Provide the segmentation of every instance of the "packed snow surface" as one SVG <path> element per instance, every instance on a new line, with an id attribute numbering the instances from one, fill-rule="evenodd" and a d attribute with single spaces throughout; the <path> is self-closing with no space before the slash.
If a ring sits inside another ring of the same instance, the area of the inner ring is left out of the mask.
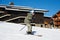
<path id="1" fill-rule="evenodd" d="M 60 29 L 53 29 L 47 28 L 35 27 L 33 25 L 32 31 L 33 29 L 33 35 L 29 35 L 26 33 L 27 29 L 27 26 L 25 25 L 18 24 L 5 22 L 0 22 L 0 40 L 60 40 Z"/>

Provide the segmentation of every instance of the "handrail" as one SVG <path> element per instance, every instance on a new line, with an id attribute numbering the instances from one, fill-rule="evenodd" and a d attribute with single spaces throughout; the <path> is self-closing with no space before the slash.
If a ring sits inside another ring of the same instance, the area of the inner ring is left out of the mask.
<path id="1" fill-rule="evenodd" d="M 0 18 L 7 17 L 5 16 L 10 16 L 10 14 L 5 14 L 7 15 L 0 16 Z"/>
<path id="2" fill-rule="evenodd" d="M 25 16 L 17 16 L 19 17 L 15 17 L 11 19 L 6 20 L 4 21 L 9 21 L 14 20 L 20 18 L 25 18 Z"/>

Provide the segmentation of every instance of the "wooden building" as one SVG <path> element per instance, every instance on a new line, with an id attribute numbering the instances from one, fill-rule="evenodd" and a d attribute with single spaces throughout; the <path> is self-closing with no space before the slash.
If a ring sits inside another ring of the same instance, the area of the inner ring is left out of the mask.
<path id="1" fill-rule="evenodd" d="M 33 17 L 31 24 L 36 26 L 40 26 L 40 24 L 44 24 L 44 13 L 47 12 L 48 12 L 48 10 L 40 9 L 33 8 L 24 6 L 19 6 L 11 5 L 13 6 L 9 5 L 0 5 L 0 21 L 3 21 L 16 23 L 25 24 L 24 21 L 24 20 L 27 15 L 27 13 L 28 13 L 32 10 L 34 10 L 35 15 Z"/>
<path id="2" fill-rule="evenodd" d="M 60 28 L 60 11 L 58 11 L 54 16 L 53 14 L 52 20 L 53 18 L 54 27 L 56 28 Z"/>
<path id="3" fill-rule="evenodd" d="M 46 28 L 51 28 L 51 25 L 54 25 L 52 23 L 53 21 L 51 17 L 44 17 L 44 23 Z"/>

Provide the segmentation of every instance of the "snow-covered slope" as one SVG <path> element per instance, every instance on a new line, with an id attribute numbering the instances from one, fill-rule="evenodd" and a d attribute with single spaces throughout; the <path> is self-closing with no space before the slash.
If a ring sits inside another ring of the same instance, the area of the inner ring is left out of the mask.
<path id="1" fill-rule="evenodd" d="M 60 40 L 60 29 L 52 29 L 46 28 L 34 27 L 32 28 L 33 30 L 34 35 L 28 35 L 26 34 L 27 28 L 27 26 L 19 24 L 10 23 L 4 22 L 0 22 L 0 40 Z"/>

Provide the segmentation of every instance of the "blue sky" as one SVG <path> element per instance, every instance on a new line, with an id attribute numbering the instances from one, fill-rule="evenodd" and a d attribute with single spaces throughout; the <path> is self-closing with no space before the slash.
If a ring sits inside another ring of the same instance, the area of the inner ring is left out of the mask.
<path id="1" fill-rule="evenodd" d="M 14 2 L 16 4 L 14 5 L 24 6 L 28 6 L 34 8 L 45 9 L 50 11 L 46 13 L 45 12 L 45 16 L 52 16 L 57 13 L 60 9 L 60 0 L 0 0 L 0 4 L 4 4 L 8 5 L 10 1 L 11 2 Z"/>

